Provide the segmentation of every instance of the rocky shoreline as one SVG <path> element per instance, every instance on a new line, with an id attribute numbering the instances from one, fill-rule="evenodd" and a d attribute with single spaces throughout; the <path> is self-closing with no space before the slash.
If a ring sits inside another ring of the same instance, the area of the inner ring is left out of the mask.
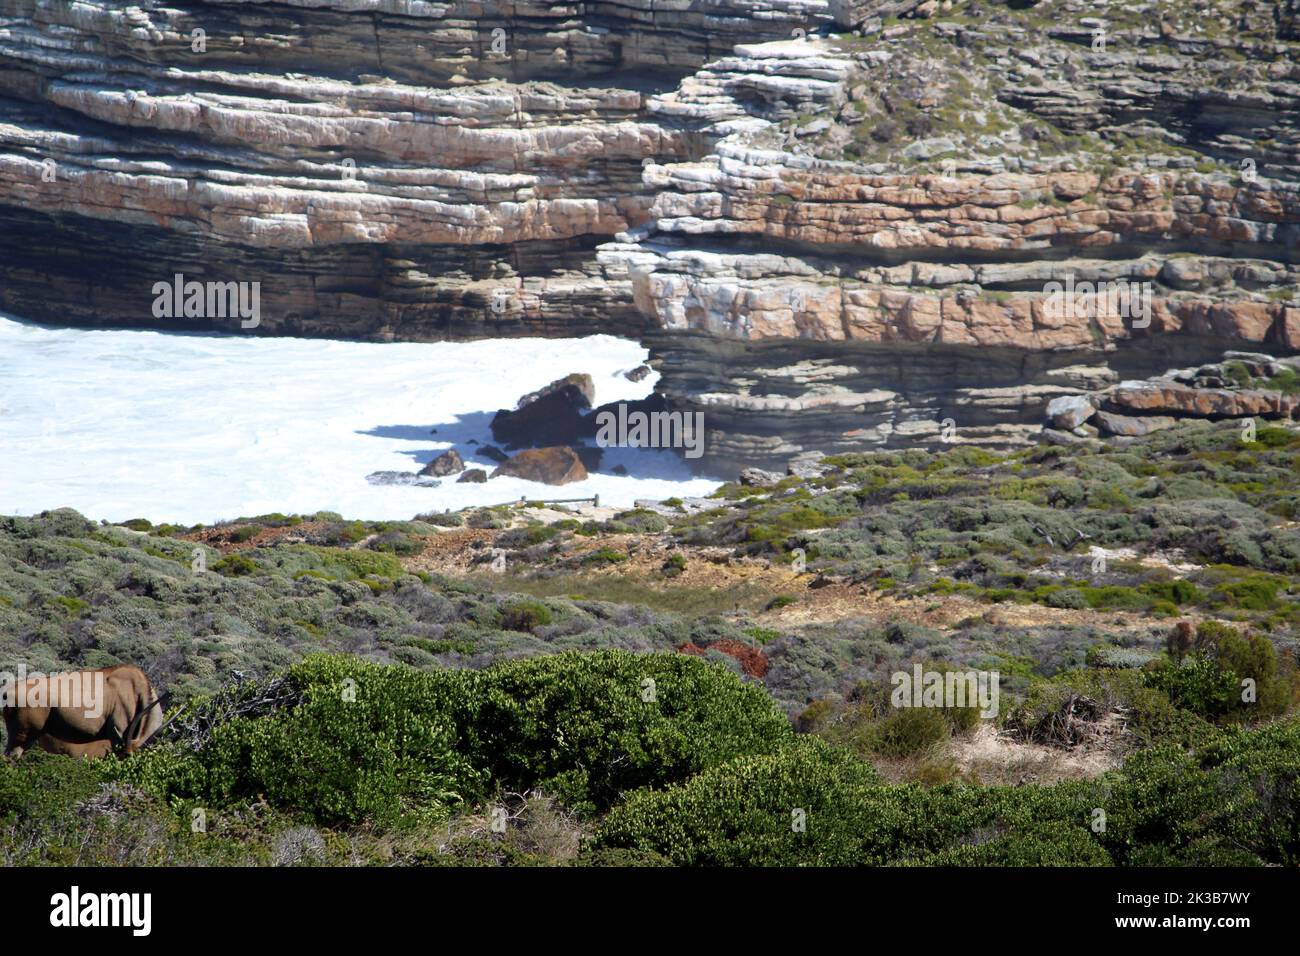
<path id="1" fill-rule="evenodd" d="M 1219 20 L 1177 8 L 1153 17 L 1066 0 L 1019 6 L 777 0 L 583 6 L 514 5 L 204 2 L 50 5 L 0 0 L 0 309 L 43 322 L 239 330 L 231 316 L 159 320 L 151 310 L 153 284 L 176 275 L 261 286 L 259 333 L 408 341 L 611 333 L 646 343 L 668 408 L 705 415 L 707 467 L 780 466 L 801 453 L 933 444 L 947 432 L 961 442 L 1008 446 L 1034 440 L 1053 400 L 1216 360 L 1232 349 L 1283 358 L 1300 350 L 1300 75 L 1296 2 L 1267 15 L 1250 3 L 1225 3 Z M 1141 285 L 1149 298 L 1141 320 L 1102 304 L 1063 318 L 1047 306 L 1050 284 Z M 1156 403 L 1147 416 L 1199 414 Z"/>

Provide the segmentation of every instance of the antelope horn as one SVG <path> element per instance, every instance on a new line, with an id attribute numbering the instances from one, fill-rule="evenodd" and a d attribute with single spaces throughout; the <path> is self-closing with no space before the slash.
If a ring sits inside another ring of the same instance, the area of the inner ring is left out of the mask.
<path id="1" fill-rule="evenodd" d="M 152 708 L 161 704 L 165 706 L 166 700 L 170 698 L 170 691 L 160 695 L 151 703 L 139 710 L 129 723 L 126 732 L 122 736 L 122 745 L 128 744 L 137 734 L 147 714 Z"/>

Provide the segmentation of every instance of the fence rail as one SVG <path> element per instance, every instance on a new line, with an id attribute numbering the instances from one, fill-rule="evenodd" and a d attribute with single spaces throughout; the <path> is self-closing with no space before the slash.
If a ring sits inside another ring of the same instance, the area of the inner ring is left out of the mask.
<path id="1" fill-rule="evenodd" d="M 535 502 L 542 504 L 558 504 L 577 503 L 591 501 L 594 507 L 600 507 L 600 499 L 598 494 L 590 496 L 578 498 L 557 499 L 533 498 L 522 496 L 518 499 L 485 506 L 483 507 L 501 507 L 509 505 L 517 505 Z"/>

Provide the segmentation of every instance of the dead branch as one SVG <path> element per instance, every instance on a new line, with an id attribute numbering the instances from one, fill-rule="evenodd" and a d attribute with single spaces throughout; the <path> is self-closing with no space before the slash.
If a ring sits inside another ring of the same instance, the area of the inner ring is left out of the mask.
<path id="1" fill-rule="evenodd" d="M 302 689 L 287 676 L 283 675 L 267 680 L 250 680 L 240 672 L 234 672 L 234 681 L 211 698 L 185 706 L 172 715 L 147 743 L 158 741 L 179 743 L 194 751 L 202 750 L 210 740 L 217 727 L 233 719 L 259 717 L 283 708 L 293 707 L 302 701 Z"/>

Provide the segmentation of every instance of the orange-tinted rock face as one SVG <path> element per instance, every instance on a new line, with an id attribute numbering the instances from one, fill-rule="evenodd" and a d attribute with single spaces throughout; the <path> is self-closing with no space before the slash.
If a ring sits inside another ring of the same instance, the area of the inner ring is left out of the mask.
<path id="1" fill-rule="evenodd" d="M 1172 413 L 1210 418 L 1227 417 L 1289 417 L 1300 404 L 1300 398 L 1267 391 L 1194 388 L 1172 383 L 1144 383 L 1133 387 L 1119 387 L 1108 393 L 1109 404 L 1125 411 L 1140 413 Z"/>
<path id="2" fill-rule="evenodd" d="M 519 452 L 500 465 L 492 472 L 491 477 L 510 476 L 551 485 L 561 485 L 584 480 L 587 476 L 587 472 L 577 454 L 568 446 L 554 446 L 545 448 L 529 449 Z"/>

